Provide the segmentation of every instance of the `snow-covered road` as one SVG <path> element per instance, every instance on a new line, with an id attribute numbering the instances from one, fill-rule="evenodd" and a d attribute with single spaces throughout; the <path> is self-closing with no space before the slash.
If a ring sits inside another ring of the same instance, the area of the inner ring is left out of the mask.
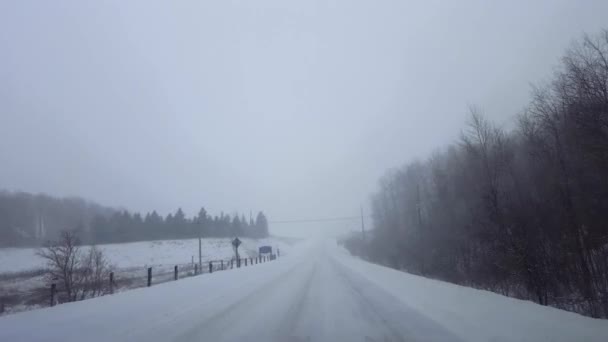
<path id="1" fill-rule="evenodd" d="M 397 301 L 390 295 L 343 265 L 323 249 L 319 249 L 311 254 L 306 262 L 302 262 L 251 295 L 232 305 L 226 310 L 202 322 L 182 335 L 176 340 L 183 341 L 223 340 L 234 341 L 252 340 L 261 341 L 456 341 L 460 340 L 440 326 Z"/>
<path id="2" fill-rule="evenodd" d="M 301 242 L 288 256 L 266 264 L 191 278 L 119 294 L 0 318 L 0 341 L 326 341 L 605 341 L 608 336 L 608 321 L 597 320 L 488 293 L 418 277 L 364 262 L 348 255 L 331 240 Z"/>

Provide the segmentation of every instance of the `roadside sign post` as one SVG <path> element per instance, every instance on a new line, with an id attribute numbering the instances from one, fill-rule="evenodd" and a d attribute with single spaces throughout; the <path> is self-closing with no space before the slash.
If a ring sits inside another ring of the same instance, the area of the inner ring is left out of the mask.
<path id="1" fill-rule="evenodd" d="M 236 261 L 237 263 L 237 268 L 241 267 L 240 266 L 240 262 L 241 262 L 238 251 L 238 247 L 240 246 L 242 242 L 237 238 L 239 237 L 235 237 L 232 242 L 232 244 L 235 250 Z"/>

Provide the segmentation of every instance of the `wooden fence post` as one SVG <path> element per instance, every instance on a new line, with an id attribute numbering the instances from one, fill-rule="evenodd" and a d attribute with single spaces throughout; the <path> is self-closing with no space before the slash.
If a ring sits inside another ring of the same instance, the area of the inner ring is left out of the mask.
<path id="1" fill-rule="evenodd" d="M 209 264 L 209 273 L 212 273 L 213 272 L 213 268 L 212 261 L 210 261 Z"/>
<path id="2" fill-rule="evenodd" d="M 176 264 L 174 267 L 174 280 L 178 280 L 178 267 Z"/>
<path id="3" fill-rule="evenodd" d="M 245 258 L 245 266 L 249 265 L 248 264 L 248 258 Z"/>
<path id="4" fill-rule="evenodd" d="M 194 275 L 197 275 L 198 273 L 198 264 L 194 264 Z"/>
<path id="5" fill-rule="evenodd" d="M 221 264 L 220 268 L 223 272 L 224 269 L 224 265 L 223 260 L 220 260 L 220 266 Z"/>
<path id="6" fill-rule="evenodd" d="M 110 294 L 113 294 L 114 292 L 114 272 L 110 272 L 109 276 L 109 280 Z"/>
<path id="7" fill-rule="evenodd" d="M 147 286 L 149 287 L 151 286 L 152 274 L 152 267 L 149 267 L 147 271 Z"/>
<path id="8" fill-rule="evenodd" d="M 51 307 L 55 305 L 56 286 L 56 285 L 57 284 L 53 283 L 51 285 L 51 290 L 50 305 Z"/>

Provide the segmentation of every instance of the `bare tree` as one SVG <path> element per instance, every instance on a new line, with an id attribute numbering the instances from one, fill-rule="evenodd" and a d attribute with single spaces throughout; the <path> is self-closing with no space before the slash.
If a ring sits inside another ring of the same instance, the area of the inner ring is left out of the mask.
<path id="1" fill-rule="evenodd" d="M 78 280 L 76 274 L 80 266 L 80 250 L 77 237 L 75 233 L 70 231 L 62 231 L 59 240 L 54 242 L 49 242 L 43 249 L 39 250 L 37 254 L 42 258 L 46 259 L 49 271 L 48 276 L 51 280 L 56 281 L 60 284 L 62 290 L 64 291 L 68 301 L 75 301 L 75 289 L 78 285 Z"/>
<path id="2" fill-rule="evenodd" d="M 100 249 L 95 246 L 91 246 L 86 254 L 83 255 L 81 261 L 81 267 L 79 271 L 79 275 L 81 287 L 79 295 L 80 300 L 84 299 L 87 297 L 93 297 L 105 294 L 107 280 L 111 269 L 111 267 Z"/>
<path id="3" fill-rule="evenodd" d="M 40 257 L 46 259 L 48 267 L 48 277 L 50 281 L 57 282 L 59 286 L 59 291 L 63 293 L 65 301 L 74 301 L 104 294 L 104 281 L 107 277 L 110 271 L 110 267 L 101 250 L 94 246 L 88 248 L 85 253 L 79 245 L 79 241 L 75 232 L 71 231 L 62 231 L 59 240 L 49 243 L 37 253 Z"/>
<path id="4" fill-rule="evenodd" d="M 379 189 L 372 198 L 373 230 L 366 250 L 372 260 L 405 270 L 563 308 L 598 317 L 608 317 L 608 187 L 608 30 L 596 36 L 586 36 L 566 53 L 552 83 L 534 89 L 529 106 L 512 131 L 503 131 L 482 117 L 477 109 L 471 108 L 471 117 L 459 143 L 437 153 L 426 161 L 410 163 L 387 173 L 381 180 Z M 356 240 L 344 244 L 356 251 Z"/>

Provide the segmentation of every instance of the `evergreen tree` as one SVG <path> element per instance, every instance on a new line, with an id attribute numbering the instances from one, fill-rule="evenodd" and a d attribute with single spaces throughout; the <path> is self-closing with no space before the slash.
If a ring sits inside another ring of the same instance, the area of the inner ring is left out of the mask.
<path id="1" fill-rule="evenodd" d="M 263 212 L 259 212 L 256 218 L 255 226 L 256 236 L 256 237 L 260 238 L 264 237 L 268 237 L 269 233 L 268 228 L 268 222 L 266 217 Z"/>
<path id="2" fill-rule="evenodd" d="M 231 229 L 231 235 L 234 236 L 242 236 L 242 224 L 240 219 L 238 215 L 235 215 L 232 220 Z"/>

